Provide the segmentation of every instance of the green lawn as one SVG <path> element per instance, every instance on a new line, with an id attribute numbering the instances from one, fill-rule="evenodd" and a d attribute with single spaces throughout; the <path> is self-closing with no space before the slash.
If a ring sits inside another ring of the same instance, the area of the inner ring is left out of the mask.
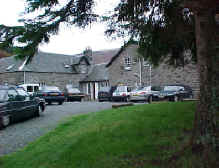
<path id="1" fill-rule="evenodd" d="M 20 151 L 0 158 L 0 167 L 3 168 L 127 168 L 135 167 L 156 168 L 160 166 L 157 162 L 166 158 L 179 148 L 189 138 L 188 133 L 191 129 L 195 106 L 195 102 L 182 102 L 174 103 L 149 104 L 125 107 L 93 113 L 74 116 L 68 119 L 61 124 L 54 130 L 30 144 Z"/>

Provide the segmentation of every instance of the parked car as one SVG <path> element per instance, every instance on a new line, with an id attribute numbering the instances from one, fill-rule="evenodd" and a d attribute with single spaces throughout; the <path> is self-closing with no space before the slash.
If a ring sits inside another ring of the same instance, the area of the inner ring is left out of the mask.
<path id="1" fill-rule="evenodd" d="M 125 102 L 129 101 L 130 95 L 132 88 L 132 87 L 121 85 L 119 87 L 118 85 L 116 89 L 113 93 L 112 96 L 112 101 L 127 101 Z"/>
<path id="2" fill-rule="evenodd" d="M 104 87 L 100 88 L 100 90 L 98 92 L 98 100 L 99 102 L 104 101 L 112 101 L 112 95 L 115 90 L 116 90 L 117 86 L 112 86 L 110 87 Z"/>
<path id="3" fill-rule="evenodd" d="M 25 91 L 23 87 L 18 87 L 20 86 L 16 87 L 16 89 L 20 95 L 27 95 L 28 96 L 29 95 L 31 97 L 29 98 L 34 98 L 38 100 L 39 102 L 39 106 L 40 104 L 39 108 L 39 112 L 43 112 L 45 110 L 46 106 L 45 99 L 38 97 L 32 94 L 29 94 L 30 93 L 26 92 L 26 89 Z"/>
<path id="4" fill-rule="evenodd" d="M 168 86 L 164 86 L 162 90 L 159 92 L 158 96 L 159 100 L 165 100 L 174 101 L 174 102 L 182 100 L 186 98 L 191 98 L 193 97 L 193 93 L 191 87 L 184 85 L 166 85 Z"/>
<path id="5" fill-rule="evenodd" d="M 41 112 L 43 112 L 45 108 L 44 108 L 42 103 L 39 98 L 30 95 L 24 90 L 15 86 L 0 86 L 0 129 L 4 128 L 10 124 L 21 120 L 36 116 L 40 116 Z"/>
<path id="6" fill-rule="evenodd" d="M 151 103 L 153 98 L 153 93 L 151 89 L 153 87 L 149 86 L 145 86 L 147 87 L 139 87 L 133 90 L 132 91 L 130 94 L 130 99 L 128 100 L 135 102 L 140 101 L 147 102 Z"/>
<path id="7" fill-rule="evenodd" d="M 22 87 L 24 90 L 30 94 L 34 94 L 35 92 L 39 91 L 40 87 L 39 84 L 33 84 L 29 83 L 27 84 L 23 84 L 18 86 L 18 87 Z"/>
<path id="8" fill-rule="evenodd" d="M 72 85 L 67 85 L 65 90 L 66 90 L 65 94 L 67 101 L 81 101 L 85 96 L 85 94 L 84 93 L 80 93 L 82 92 L 77 88 L 72 87 Z"/>
<path id="9" fill-rule="evenodd" d="M 45 86 L 41 87 L 39 91 L 35 93 L 37 94 L 34 96 L 38 96 L 37 97 L 45 99 L 45 102 L 49 103 L 47 104 L 52 104 L 54 102 L 59 103 L 57 104 L 62 105 L 65 100 L 65 97 L 64 92 L 60 91 L 60 89 L 58 87 L 54 86 Z"/>

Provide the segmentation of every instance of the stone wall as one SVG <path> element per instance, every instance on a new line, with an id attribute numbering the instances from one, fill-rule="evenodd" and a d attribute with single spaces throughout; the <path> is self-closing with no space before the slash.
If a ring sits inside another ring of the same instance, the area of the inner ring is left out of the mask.
<path id="1" fill-rule="evenodd" d="M 80 74 L 62 73 L 47 73 L 25 72 L 25 83 L 38 83 L 42 84 L 58 86 L 63 91 L 66 85 L 67 84 L 71 84 L 76 87 L 79 87 L 79 81 L 84 78 L 84 74 Z M 0 84 L 2 84 L 6 83 L 14 85 L 23 84 L 24 82 L 24 72 L 11 72 L 6 73 L 1 73 L 0 75 L 0 79 L 1 83 Z"/>
<path id="2" fill-rule="evenodd" d="M 165 64 L 160 64 L 158 67 L 154 68 L 152 68 L 152 85 L 158 85 L 177 84 L 182 84 L 190 86 L 193 90 L 195 98 L 199 97 L 198 96 L 199 90 L 199 76 L 196 65 L 192 64 L 184 65 L 186 66 L 182 67 L 175 68 L 171 66 L 169 66 Z"/>
<path id="3" fill-rule="evenodd" d="M 42 73 L 30 72 L 26 72 L 26 83 L 41 83 L 47 85 L 52 85 L 57 86 L 62 90 L 64 90 L 66 84 L 71 84 L 75 87 L 79 87 L 79 82 L 84 76 L 83 74 L 79 74 L 63 73 Z"/>
<path id="4" fill-rule="evenodd" d="M 7 72 L 5 73 L 0 73 L 0 84 L 4 84 L 7 83 L 13 85 L 15 85 L 23 83 L 24 75 L 24 73 L 22 72 Z"/>

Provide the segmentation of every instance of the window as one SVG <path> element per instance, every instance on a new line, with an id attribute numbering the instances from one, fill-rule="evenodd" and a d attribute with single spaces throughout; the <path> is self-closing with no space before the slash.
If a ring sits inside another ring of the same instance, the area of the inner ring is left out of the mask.
<path id="1" fill-rule="evenodd" d="M 27 86 L 27 92 L 33 92 L 33 86 Z"/>
<path id="2" fill-rule="evenodd" d="M 81 73 L 83 74 L 87 73 L 87 66 L 85 65 L 81 65 L 80 68 Z"/>
<path id="3" fill-rule="evenodd" d="M 131 59 L 131 58 L 132 57 L 129 56 L 125 57 L 125 65 L 130 66 L 132 62 Z"/>
<path id="4" fill-rule="evenodd" d="M 35 92 L 39 91 L 39 86 L 34 86 L 34 92 Z"/>

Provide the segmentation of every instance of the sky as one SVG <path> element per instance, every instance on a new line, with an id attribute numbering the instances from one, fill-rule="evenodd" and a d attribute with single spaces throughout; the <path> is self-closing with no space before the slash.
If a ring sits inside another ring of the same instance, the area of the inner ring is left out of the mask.
<path id="1" fill-rule="evenodd" d="M 106 25 L 98 23 L 94 23 L 91 27 L 86 28 L 85 30 L 73 27 L 69 28 L 69 27 L 62 26 L 58 35 L 52 36 L 48 44 L 41 44 L 39 48 L 41 51 L 54 53 L 67 54 L 78 54 L 83 52 L 86 47 L 91 47 L 92 50 L 95 51 L 110 49 L 119 48 L 124 44 L 124 39 L 111 40 L 104 35 L 104 30 L 105 32 Z M 20 13 L 24 11 L 25 6 L 24 5 L 25 0 L 1 0 L 0 5 L 0 24 L 4 24 L 10 26 L 18 25 L 17 19 L 19 19 Z M 119 0 L 95 0 L 98 5 L 95 9 L 99 14 L 103 14 L 109 9 L 113 7 L 117 4 Z"/>

